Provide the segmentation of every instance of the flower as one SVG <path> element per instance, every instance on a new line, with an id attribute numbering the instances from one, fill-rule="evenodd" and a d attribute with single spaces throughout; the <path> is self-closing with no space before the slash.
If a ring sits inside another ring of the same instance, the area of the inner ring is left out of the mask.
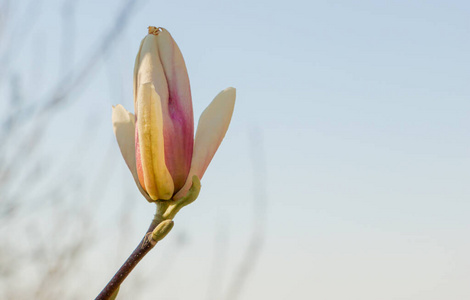
<path id="1" fill-rule="evenodd" d="M 148 201 L 178 199 L 185 196 L 191 186 L 193 176 L 202 177 L 224 137 L 230 123 L 235 103 L 235 89 L 230 87 L 219 93 L 201 115 L 195 137 L 192 104 L 189 80 L 183 57 L 176 43 L 166 29 L 162 28 L 149 27 L 149 33 L 143 40 L 136 58 L 134 73 L 134 102 L 135 116 L 119 104 L 113 107 L 112 121 L 116 138 L 125 161 L 131 172 L 140 191 Z"/>

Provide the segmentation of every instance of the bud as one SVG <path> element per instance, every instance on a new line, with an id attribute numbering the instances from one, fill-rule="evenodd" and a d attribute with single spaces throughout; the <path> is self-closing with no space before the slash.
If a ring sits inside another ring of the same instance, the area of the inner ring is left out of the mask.
<path id="1" fill-rule="evenodd" d="M 149 27 L 149 33 L 143 40 L 136 58 L 134 73 L 134 100 L 135 118 L 120 105 L 113 108 L 113 125 L 117 140 L 124 158 L 142 194 L 150 201 L 177 199 L 183 197 L 190 189 L 193 175 L 201 178 L 223 139 L 228 128 L 235 104 L 235 88 L 228 88 L 217 95 L 201 116 L 194 140 L 194 121 L 189 80 L 183 57 L 176 43 L 165 28 Z"/>
<path id="2" fill-rule="evenodd" d="M 156 244 L 157 242 L 161 240 L 170 232 L 173 227 L 174 223 L 172 220 L 165 220 L 156 226 L 157 227 L 153 230 L 151 238 L 152 242 Z"/>

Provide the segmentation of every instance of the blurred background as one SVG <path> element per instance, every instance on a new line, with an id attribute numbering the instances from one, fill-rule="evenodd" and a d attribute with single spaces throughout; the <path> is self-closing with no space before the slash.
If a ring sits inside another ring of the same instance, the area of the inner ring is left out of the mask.
<path id="1" fill-rule="evenodd" d="M 168 28 L 184 55 L 191 80 L 195 120 L 218 92 L 229 86 L 237 87 L 237 101 L 230 129 L 202 181 L 203 187 L 198 200 L 177 215 L 172 233 L 146 256 L 122 286 L 118 299 L 329 299 L 415 299 L 470 299 L 470 198 L 470 117 L 470 58 L 469 22 L 470 5 L 469 1 L 203 1 L 177 1 L 126 0 L 112 1 L 38 0 L 0 0 L 0 299 L 94 299 L 139 242 L 153 216 L 154 207 L 140 195 L 120 153 L 114 137 L 111 122 L 111 106 L 120 103 L 133 112 L 132 82 L 134 58 L 149 25 Z"/>

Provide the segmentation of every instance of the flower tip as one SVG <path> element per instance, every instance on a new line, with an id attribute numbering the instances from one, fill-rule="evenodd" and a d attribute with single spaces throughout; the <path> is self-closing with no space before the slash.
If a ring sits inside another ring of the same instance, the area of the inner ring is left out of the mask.
<path id="1" fill-rule="evenodd" d="M 227 93 L 230 93 L 236 95 L 236 88 L 232 87 L 229 87 L 225 89 L 221 92 Z"/>
<path id="2" fill-rule="evenodd" d="M 149 26 L 148 29 L 148 34 L 157 35 L 162 31 L 162 28 L 153 26 Z"/>
<path id="3" fill-rule="evenodd" d="M 233 104 L 235 103 L 236 93 L 236 89 L 232 87 L 228 87 L 217 94 L 218 95 L 214 98 L 213 102 L 220 102 L 218 103 L 229 101 L 233 102 Z"/>
<path id="4" fill-rule="evenodd" d="M 233 111 L 233 109 L 235 104 L 236 96 L 236 89 L 233 87 L 228 87 L 220 92 L 215 98 L 213 101 L 213 102 L 217 102 L 222 103 L 222 102 L 226 103 L 225 105 L 231 106 Z"/>
<path id="5" fill-rule="evenodd" d="M 112 105 L 113 110 L 120 109 L 124 109 L 125 111 L 125 108 L 120 104 L 115 104 L 117 105 Z"/>
<path id="6" fill-rule="evenodd" d="M 225 99 L 221 101 L 228 101 L 232 103 L 232 107 L 235 103 L 236 95 L 236 89 L 233 87 L 228 87 L 219 93 L 216 98 L 220 97 L 221 99 Z"/>

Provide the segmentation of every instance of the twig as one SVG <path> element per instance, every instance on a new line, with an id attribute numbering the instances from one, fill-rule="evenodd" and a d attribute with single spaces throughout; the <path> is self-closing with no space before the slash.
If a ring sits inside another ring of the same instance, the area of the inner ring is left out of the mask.
<path id="1" fill-rule="evenodd" d="M 133 252 L 105 287 L 101 292 L 94 300 L 108 300 L 114 295 L 115 291 L 119 288 L 121 284 L 135 267 L 142 259 L 156 244 L 150 241 L 151 237 L 149 236 L 153 231 L 163 220 L 157 212 L 154 218 L 142 240 L 137 246 Z"/>
<path id="2" fill-rule="evenodd" d="M 111 280 L 97 297 L 95 300 L 103 300 L 114 299 L 117 294 L 116 290 L 120 287 L 120 285 L 129 274 L 140 261 L 155 245 L 159 241 L 165 237 L 169 233 L 173 226 L 173 219 L 179 210 L 196 200 L 199 194 L 201 186 L 199 178 L 195 175 L 192 176 L 192 185 L 186 195 L 180 199 L 168 201 L 162 200 L 155 202 L 157 206 L 157 211 L 153 220 L 146 234 L 140 243 L 131 255 L 121 267 Z"/>

